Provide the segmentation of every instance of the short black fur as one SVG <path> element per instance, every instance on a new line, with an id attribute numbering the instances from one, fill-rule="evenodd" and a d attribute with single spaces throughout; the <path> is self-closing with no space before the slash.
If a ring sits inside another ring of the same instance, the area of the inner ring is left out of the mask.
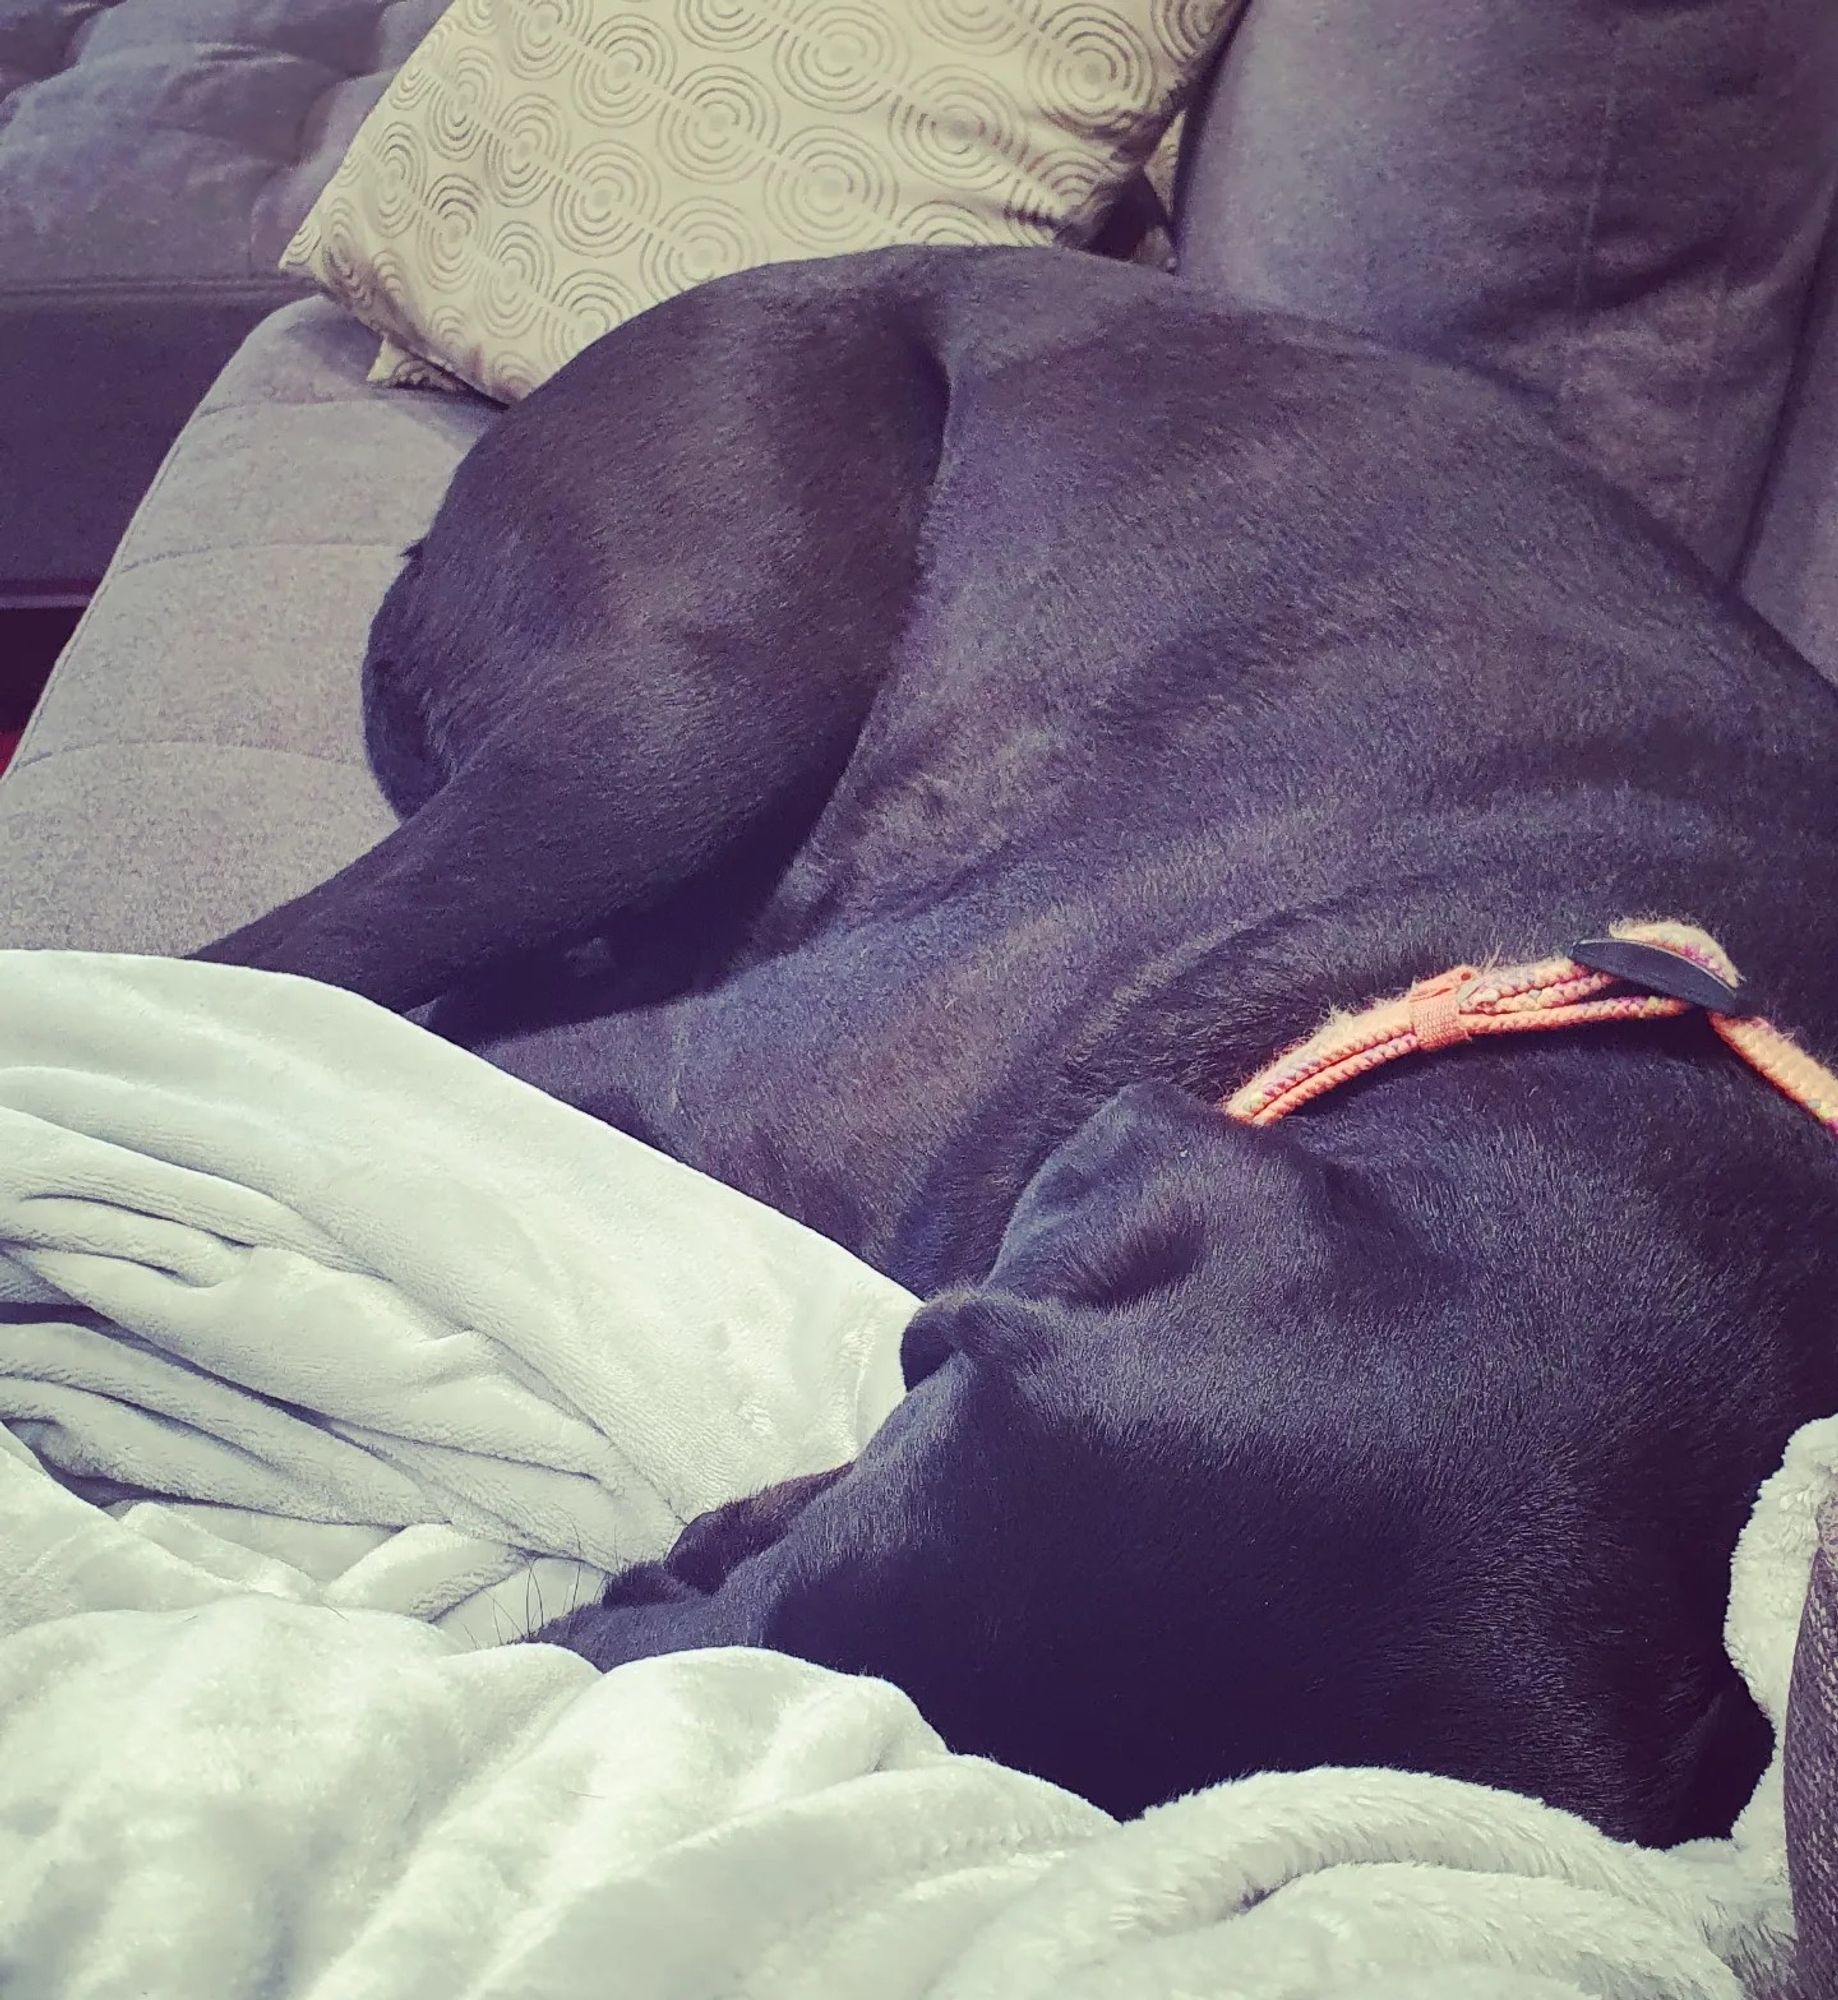
<path id="1" fill-rule="evenodd" d="M 405 825 L 345 872 L 205 954 L 317 976 L 412 1010 L 548 1089 L 814 1224 L 932 1298 L 907 1336 L 908 1398 L 846 1474 L 721 1510 L 550 1634 L 604 1665 L 675 1648 L 752 1642 L 896 1680 L 956 1747 L 1005 1757 L 1123 1812 L 1251 1768 L 1392 1763 L 1523 1788 L 1650 1841 L 1724 1828 L 1762 1763 L 1767 1733 L 1719 1646 L 1730 1553 L 1756 1489 L 1798 1422 L 1835 1407 L 1832 1141 L 1691 1021 L 1517 1040 L 1398 1067 L 1264 1132 L 1231 1126 L 1209 1104 L 1324 1015 L 1481 953 L 1544 954 L 1632 914 L 1682 915 L 1715 929 L 1778 1019 L 1838 1046 L 1838 697 L 1632 507 L 1574 466 L 1505 390 L 1317 328 L 1239 314 L 1155 275 L 1056 252 L 891 252 L 726 279 L 652 311 L 586 352 L 482 438 L 378 614 L 365 676 L 372 757 Z"/>

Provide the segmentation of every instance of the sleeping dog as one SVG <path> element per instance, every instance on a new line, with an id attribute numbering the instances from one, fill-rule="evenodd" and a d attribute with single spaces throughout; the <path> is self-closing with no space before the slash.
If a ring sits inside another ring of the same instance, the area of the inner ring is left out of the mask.
<path id="1" fill-rule="evenodd" d="M 364 670 L 368 749 L 403 826 L 338 876 L 204 954 L 337 982 L 432 1023 L 550 1091 L 821 1229 L 926 1296 L 905 1340 L 906 1399 L 853 1465 L 720 1510 L 546 1634 L 605 1666 L 670 1649 L 757 1644 L 899 1683 L 951 1745 L 1046 1775 L 1120 1814 L 1253 1768 L 1378 1762 L 1537 1793 L 1618 1833 L 1661 1843 L 1726 1827 L 1763 1763 L 1768 1733 L 1719 1646 L 1730 1553 L 1758 1486 L 1800 1421 L 1838 1407 L 1834 1136 L 1736 1057 L 1699 1012 L 1417 1048 L 1270 1124 L 1225 1117 L 1217 1103 L 1320 1022 L 1451 967 L 1559 953 L 1628 916 L 1689 918 L 1728 948 L 1756 1005 L 1819 1045 L 1838 1042 L 1838 695 L 1500 388 L 1317 326 L 1241 313 L 1157 275 L 1060 252 L 902 250 L 739 275 L 660 306 L 590 348 L 480 439 L 379 609 Z"/>

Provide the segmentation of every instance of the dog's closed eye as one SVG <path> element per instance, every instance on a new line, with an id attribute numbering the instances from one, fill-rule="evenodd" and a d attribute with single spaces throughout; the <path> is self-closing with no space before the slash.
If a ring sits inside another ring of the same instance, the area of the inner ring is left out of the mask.
<path id="1" fill-rule="evenodd" d="M 1158 1213 L 1063 1243 L 1059 1269 L 1053 1274 L 1052 1291 L 1069 1305 L 1099 1309 L 1116 1309 L 1138 1304 L 1173 1288 L 1192 1273 L 1203 1254 L 1206 1228 L 1201 1217 L 1184 1202 L 1172 1202 Z"/>
<path id="2" fill-rule="evenodd" d="M 1025 1293 L 1000 1288 L 955 1291 L 932 1302 L 909 1323 L 902 1346 L 903 1374 L 910 1390 L 955 1354 L 986 1365 L 1019 1367 L 1074 1331 L 1054 1308 L 1088 1311 L 1122 1310 L 1172 1290 L 1192 1273 L 1205 1251 L 1205 1222 L 1188 1203 L 1163 1196 L 1163 1206 L 1146 1217 L 1107 1218 L 1089 1235 L 1065 1227 L 1038 1247 L 1045 1253 L 1030 1265 Z"/>

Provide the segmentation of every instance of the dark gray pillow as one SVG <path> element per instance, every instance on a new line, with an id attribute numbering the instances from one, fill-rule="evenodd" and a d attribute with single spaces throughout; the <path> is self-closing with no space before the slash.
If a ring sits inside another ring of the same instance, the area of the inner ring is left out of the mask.
<path id="1" fill-rule="evenodd" d="M 1744 594 L 1810 659 L 1838 684 L 1838 231 L 1831 233 L 1802 338 L 1794 383 L 1790 388 L 1739 581 Z"/>
<path id="2" fill-rule="evenodd" d="M 1732 573 L 1746 537 L 1790 370 L 1807 287 L 1838 177 L 1838 5 L 1818 0 L 1254 0 L 1224 57 L 1185 163 L 1176 221 L 1181 272 L 1246 300 L 1334 320 L 1400 345 L 1481 365 L 1526 388 L 1584 453 L 1640 498 L 1722 574 Z"/>

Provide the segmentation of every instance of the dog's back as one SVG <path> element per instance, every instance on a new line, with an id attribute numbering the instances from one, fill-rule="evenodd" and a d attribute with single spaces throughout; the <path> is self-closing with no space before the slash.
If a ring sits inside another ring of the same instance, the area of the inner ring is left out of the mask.
<path id="1" fill-rule="evenodd" d="M 714 286 L 702 307 L 730 348 L 770 349 L 780 314 L 820 319 L 823 340 L 876 356 L 868 407 L 906 413 L 931 450 L 923 510 L 885 511 L 875 526 L 911 578 L 876 624 L 849 701 L 810 662 L 831 643 L 786 620 L 763 655 L 787 709 L 769 727 L 798 742 L 826 741 L 816 808 L 728 850 L 708 899 L 678 881 L 653 915 L 622 909 L 618 954 L 602 980 L 515 978 L 498 1013 L 452 1011 L 456 1031 L 537 1082 L 798 1213 L 924 1289 L 982 1270 L 1015 1196 L 1041 1158 L 1116 1088 L 1148 1076 L 1216 1097 L 1329 1011 L 1486 951 L 1538 953 L 1646 911 L 1689 913 L 1765 976 L 1767 1001 L 1818 1042 L 1838 1046 L 1838 1010 L 1823 971 L 1838 955 L 1837 696 L 1618 496 L 1567 464 L 1535 414 L 1488 384 L 1298 323 L 1234 314 L 1153 276 L 1035 252 L 954 258 L 906 252 Z M 625 684 L 644 664 L 612 647 L 588 662 L 586 628 L 558 650 L 524 655 L 570 688 L 534 701 L 483 657 L 465 680 L 507 711 L 551 815 L 576 828 L 619 828 L 628 802 L 605 794 L 573 814 L 549 756 L 564 736 L 599 760 L 639 708 L 670 708 L 675 683 Z M 603 494 L 608 521 L 644 503 L 590 467 L 612 457 L 623 386 L 665 370 L 662 315 L 655 350 L 605 342 L 534 424 L 477 467 L 506 514 L 529 456 Z M 801 507 L 855 513 L 873 456 L 825 351 L 775 388 L 759 453 L 720 461 L 753 492 L 796 437 Z M 758 788 L 730 728 L 757 726 L 744 691 L 660 760 L 669 784 L 753 800 Z M 854 570 L 800 556 L 803 511 L 783 550 L 743 579 L 761 600 L 824 603 L 855 588 Z M 677 589 L 686 547 L 630 570 L 605 523 L 580 549 L 587 601 Z M 491 513 L 456 492 L 448 558 L 429 607 L 491 564 L 476 541 Z M 643 1012 L 620 1010 L 641 968 L 688 960 L 682 933 L 720 946 L 694 955 L 696 991 L 649 985 Z M 714 463 L 706 434 L 680 411 L 679 481 Z M 679 375 L 697 382 L 718 357 L 676 322 Z M 736 599 L 727 638 L 751 633 L 752 605 Z"/>

